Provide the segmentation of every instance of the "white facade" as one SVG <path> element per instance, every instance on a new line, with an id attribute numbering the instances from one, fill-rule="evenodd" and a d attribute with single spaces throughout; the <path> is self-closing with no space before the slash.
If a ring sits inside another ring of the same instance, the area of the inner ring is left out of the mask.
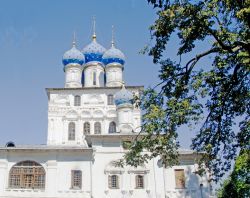
<path id="1" fill-rule="evenodd" d="M 65 68 L 65 88 L 76 87 L 82 87 L 81 81 L 82 75 L 82 67 L 80 65 L 76 64 L 72 64 L 66 67 Z"/>
<path id="2" fill-rule="evenodd" d="M 122 86 L 123 82 L 123 77 L 122 73 L 123 67 L 119 64 L 108 64 L 106 67 L 106 86 L 109 87 L 113 87 Z"/>
<path id="3" fill-rule="evenodd" d="M 119 61 L 106 69 L 104 63 L 96 61 L 99 56 L 98 52 L 92 51 L 91 44 L 95 45 L 95 49 L 99 49 L 95 39 L 84 52 L 86 62 L 81 65 L 83 58 L 78 59 L 69 52 L 64 60 L 65 82 L 65 88 L 47 88 L 48 102 L 48 133 L 46 145 L 28 146 L 9 145 L 5 147 L 0 147 L 0 198 L 26 197 L 31 198 L 57 198 L 70 197 L 75 198 L 79 197 L 84 198 L 174 198 L 186 197 L 191 198 L 208 198 L 210 193 L 210 186 L 207 175 L 201 177 L 195 174 L 197 167 L 195 161 L 198 155 L 189 150 L 180 150 L 180 165 L 169 168 L 162 167 L 159 159 L 153 159 L 149 163 L 137 168 L 131 167 L 116 167 L 115 162 L 123 157 L 124 153 L 127 151 L 124 142 L 133 140 L 140 130 L 141 122 L 141 111 L 133 105 L 130 101 L 132 95 L 139 95 L 143 87 L 139 86 L 128 86 L 121 88 L 123 84 L 122 71 L 124 62 L 121 56 L 111 57 Z M 181 188 L 177 184 L 180 179 L 176 175 L 176 170 L 181 172 Z M 100 77 L 106 72 L 106 81 L 101 82 Z M 96 52 L 93 57 L 98 57 L 93 61 L 88 55 Z M 84 74 L 84 85 L 81 84 L 82 70 Z M 106 56 L 110 58 L 110 54 Z"/>
<path id="4" fill-rule="evenodd" d="M 104 66 L 103 68 L 102 64 L 94 62 L 95 63 L 89 63 L 88 65 L 86 64 L 84 68 L 84 86 L 87 87 L 97 87 L 104 86 Z"/>

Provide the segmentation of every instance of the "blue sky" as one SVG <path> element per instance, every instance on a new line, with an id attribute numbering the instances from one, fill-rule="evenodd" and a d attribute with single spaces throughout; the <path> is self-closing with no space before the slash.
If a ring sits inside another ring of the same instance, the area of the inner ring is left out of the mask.
<path id="1" fill-rule="evenodd" d="M 153 65 L 151 57 L 139 54 L 139 52 L 150 40 L 149 26 L 153 23 L 156 17 L 155 10 L 144 0 L 93 0 L 89 1 L 77 0 L 0 0 L 0 7 L 0 93 L 1 93 L 0 102 L 1 109 L 0 114 L 0 144 L 3 145 L 8 141 L 13 141 L 17 144 L 45 144 L 47 132 L 47 99 L 45 88 L 64 87 L 64 77 L 63 66 L 61 62 L 63 53 L 71 47 L 73 31 L 76 31 L 78 48 L 82 49 L 85 46 L 90 42 L 92 17 L 96 16 L 96 29 L 98 42 L 107 48 L 110 48 L 111 34 L 111 26 L 115 25 L 115 34 L 116 46 L 124 52 L 127 58 L 124 73 L 126 84 L 131 85 L 136 85 L 153 86 L 158 83 L 157 74 L 160 67 Z M 180 139 L 182 147 L 188 147 L 192 133 L 187 129 L 183 129 L 180 134 Z M 173 53 L 171 49 L 166 53 Z M 173 42 L 173 48 L 175 48 L 175 42 Z"/>

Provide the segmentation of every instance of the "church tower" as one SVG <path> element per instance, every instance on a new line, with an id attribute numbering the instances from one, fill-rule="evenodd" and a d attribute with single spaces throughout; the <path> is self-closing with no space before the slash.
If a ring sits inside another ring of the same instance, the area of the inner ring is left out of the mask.
<path id="1" fill-rule="evenodd" d="M 111 48 L 104 53 L 103 58 L 103 62 L 105 63 L 106 67 L 106 85 L 107 87 L 111 87 L 122 86 L 123 82 L 123 72 L 125 61 L 125 57 L 123 53 L 118 49 L 115 47 L 114 36 L 114 30 L 112 26 L 112 37 Z"/>
<path id="2" fill-rule="evenodd" d="M 142 86 L 124 86 L 123 77 L 123 70 L 125 62 L 125 57 L 123 53 L 115 47 L 114 38 L 114 34 L 112 31 L 112 37 L 111 48 L 107 50 L 96 41 L 95 22 L 94 20 L 93 29 L 92 42 L 85 47 L 80 51 L 77 49 L 75 35 L 73 41 L 72 48 L 63 54 L 63 62 L 65 74 L 65 84 L 64 88 L 57 88 L 47 89 L 48 99 L 48 133 L 47 144 L 52 145 L 79 146 L 88 147 L 87 142 L 88 137 L 92 135 L 97 136 L 116 136 L 116 134 L 121 133 L 124 135 L 134 132 L 139 132 L 141 121 L 141 113 L 139 108 L 134 108 L 133 99 L 133 94 L 138 96 Z M 106 76 L 106 85 L 104 82 L 104 76 Z M 82 83 L 82 76 L 84 76 L 83 81 Z"/>
<path id="3" fill-rule="evenodd" d="M 84 54 L 85 58 L 84 73 L 83 71 L 84 79 L 84 87 L 97 87 L 104 86 L 104 65 L 102 61 L 102 57 L 104 53 L 106 50 L 103 46 L 98 43 L 96 39 L 95 24 L 95 20 L 94 18 L 93 25 L 93 29 L 92 42 L 84 48 L 83 47 L 82 53 Z"/>
<path id="4" fill-rule="evenodd" d="M 74 35 L 74 40 L 73 38 L 72 48 L 66 52 L 65 53 L 63 56 L 63 60 L 65 76 L 65 88 L 82 87 L 81 80 L 82 68 L 83 62 L 84 64 L 85 59 L 83 55 L 76 47 L 75 33 Z"/>
<path id="5" fill-rule="evenodd" d="M 154 158 L 136 167 L 127 165 L 117 166 L 130 147 L 137 140 L 145 137 L 141 127 L 141 111 L 140 106 L 134 104 L 134 98 L 139 98 L 144 86 L 125 86 L 122 75 L 126 56 L 114 46 L 114 36 L 112 36 L 112 47 L 107 50 L 96 42 L 96 35 L 94 30 L 91 43 L 83 48 L 82 52 L 77 49 L 75 35 L 73 41 L 72 48 L 64 53 L 62 61 L 65 74 L 65 85 L 58 88 L 47 88 L 48 104 L 48 122 L 47 145 L 20 145 L 8 144 L 4 147 L 0 147 L 0 198 L 112 198 L 167 198 L 178 198 L 182 197 L 197 198 L 212 198 L 209 194 L 211 187 L 209 180 L 209 172 L 201 176 L 196 175 L 198 166 L 196 162 L 203 154 L 188 150 L 178 150 L 180 163 L 178 166 L 166 167 L 162 165 L 162 156 Z M 106 86 L 100 79 L 105 75 L 107 76 Z M 143 154 L 148 155 L 151 149 L 147 149 Z M 82 74 L 84 74 L 84 85 L 82 85 Z"/>
<path id="6" fill-rule="evenodd" d="M 122 133 L 129 133 L 134 131 L 133 120 L 133 95 L 130 91 L 126 90 L 125 86 L 123 85 L 122 84 L 122 89 L 118 92 L 115 95 L 115 102 L 117 111 L 118 123 L 118 130 Z"/>

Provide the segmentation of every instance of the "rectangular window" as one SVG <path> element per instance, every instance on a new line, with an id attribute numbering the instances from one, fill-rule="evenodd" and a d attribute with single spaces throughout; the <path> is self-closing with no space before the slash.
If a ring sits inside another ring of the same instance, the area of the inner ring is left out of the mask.
<path id="1" fill-rule="evenodd" d="M 110 175 L 108 178 L 109 182 L 108 180 L 109 186 L 109 188 L 112 189 L 119 189 L 119 177 L 116 175 Z"/>
<path id="2" fill-rule="evenodd" d="M 114 105 L 114 102 L 113 95 L 109 94 L 111 95 L 108 95 L 108 105 Z"/>
<path id="3" fill-rule="evenodd" d="M 81 97 L 78 95 L 77 94 L 74 98 L 74 106 L 80 106 L 81 104 Z"/>
<path id="4" fill-rule="evenodd" d="M 142 175 L 136 175 L 135 180 L 136 178 L 136 187 L 137 189 L 141 189 L 144 188 L 144 176 Z"/>
<path id="5" fill-rule="evenodd" d="M 81 189 L 82 185 L 82 172 L 79 170 L 72 170 L 71 173 L 71 188 L 74 189 Z"/>
<path id="6" fill-rule="evenodd" d="M 75 140 L 75 123 L 74 122 L 70 122 L 68 126 L 68 140 Z"/>
<path id="7" fill-rule="evenodd" d="M 176 188 L 185 188 L 185 178 L 184 169 L 175 169 L 175 178 Z"/>
<path id="8" fill-rule="evenodd" d="M 89 122 L 85 122 L 84 125 L 84 134 L 90 134 L 90 123 Z"/>

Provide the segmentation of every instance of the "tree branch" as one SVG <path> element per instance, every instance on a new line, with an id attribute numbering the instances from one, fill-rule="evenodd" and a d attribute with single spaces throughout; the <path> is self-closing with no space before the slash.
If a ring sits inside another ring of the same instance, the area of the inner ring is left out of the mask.
<path id="1" fill-rule="evenodd" d="M 199 60 L 199 59 L 212 53 L 215 53 L 220 51 L 220 48 L 216 47 L 218 48 L 213 48 L 207 51 L 197 55 L 189 61 L 187 63 L 185 67 L 186 67 L 185 80 L 185 84 L 187 84 L 187 81 L 190 74 L 196 64 Z M 190 63 L 191 65 L 189 68 Z"/>
<path id="2" fill-rule="evenodd" d="M 208 28 L 208 32 L 212 35 L 219 44 L 223 50 L 226 50 L 230 52 L 233 52 L 231 47 L 227 45 L 224 44 L 219 38 L 216 33 L 216 31 Z"/>
<path id="3" fill-rule="evenodd" d="M 196 55 L 197 56 L 193 58 L 186 64 L 186 68 L 188 68 L 189 64 L 193 63 L 192 64 L 191 67 L 186 71 L 190 73 L 195 65 L 199 60 L 201 58 L 212 53 L 215 53 L 220 51 L 221 50 L 217 47 L 218 48 L 213 48 L 207 51 L 200 54 Z"/>

